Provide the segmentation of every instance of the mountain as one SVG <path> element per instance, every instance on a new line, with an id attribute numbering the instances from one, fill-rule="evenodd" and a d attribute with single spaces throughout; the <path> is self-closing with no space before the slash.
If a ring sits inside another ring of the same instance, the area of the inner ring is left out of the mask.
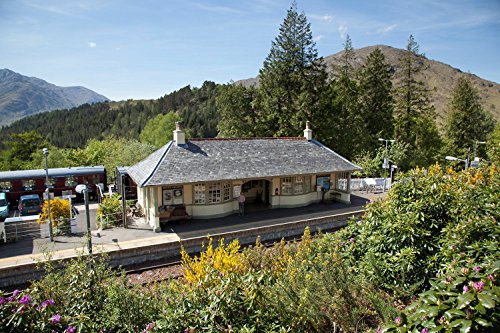
<path id="1" fill-rule="evenodd" d="M 19 74 L 8 69 L 0 69 L 0 126 L 7 125 L 18 119 L 34 114 L 57 109 L 62 109 L 75 107 L 87 103 L 93 104 L 97 102 L 108 101 L 108 98 L 84 87 L 60 87 L 35 77 L 29 77 Z"/>
<path id="2" fill-rule="evenodd" d="M 421 73 L 420 79 L 427 83 L 428 87 L 431 91 L 431 98 L 438 114 L 437 124 L 442 124 L 448 112 L 448 105 L 454 88 L 459 77 L 466 76 L 471 80 L 478 91 L 481 98 L 482 104 L 485 110 L 491 113 L 496 120 L 500 122 L 500 84 L 483 79 L 473 74 L 465 73 L 458 69 L 441 62 L 424 58 L 423 61 L 427 69 Z M 397 84 L 401 63 L 405 50 L 383 45 L 376 45 L 357 49 L 355 49 L 355 59 L 353 65 L 356 68 L 361 67 L 365 62 L 368 55 L 376 48 L 380 48 L 395 74 L 393 77 L 393 84 Z M 334 64 L 339 64 L 340 58 L 344 51 L 325 57 L 324 60 L 327 66 L 327 70 L 331 73 Z M 240 84 L 244 86 L 258 86 L 258 77 L 236 81 L 235 84 Z"/>

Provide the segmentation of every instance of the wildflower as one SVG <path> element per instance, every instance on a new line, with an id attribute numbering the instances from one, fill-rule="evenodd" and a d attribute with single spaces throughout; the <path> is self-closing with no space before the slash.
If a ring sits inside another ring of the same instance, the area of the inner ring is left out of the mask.
<path id="1" fill-rule="evenodd" d="M 378 326 L 376 333 L 381 333 L 381 328 L 382 327 Z"/>
<path id="2" fill-rule="evenodd" d="M 55 301 L 53 299 L 49 299 L 42 302 L 42 307 L 45 308 L 47 307 L 55 304 Z"/>
<path id="3" fill-rule="evenodd" d="M 12 295 L 15 297 L 21 292 L 17 289 L 15 290 L 14 290 Z"/>
<path id="4" fill-rule="evenodd" d="M 150 330 L 154 328 L 155 324 L 153 323 L 148 323 L 146 326 L 146 330 Z"/>
<path id="5" fill-rule="evenodd" d="M 465 267 L 463 267 L 462 266 L 461 271 L 464 275 L 468 275 L 469 271 L 469 269 Z"/>
<path id="6" fill-rule="evenodd" d="M 454 252 L 455 249 L 455 245 L 452 245 L 451 248 Z"/>
<path id="7" fill-rule="evenodd" d="M 19 300 L 19 304 L 24 304 L 26 305 L 30 303 L 31 301 L 31 297 L 28 295 L 23 295 Z"/>
<path id="8" fill-rule="evenodd" d="M 469 307 L 466 311 L 466 318 L 471 318 L 473 314 L 473 312 Z"/>
<path id="9" fill-rule="evenodd" d="M 468 286 L 464 286 L 463 288 L 463 292 L 464 294 L 468 292 L 469 290 Z"/>
<path id="10" fill-rule="evenodd" d="M 439 322 L 441 325 L 445 325 L 446 323 L 445 317 L 443 316 L 441 316 L 439 320 Z"/>
<path id="11" fill-rule="evenodd" d="M 452 280 L 451 276 L 447 276 L 446 279 L 446 284 L 450 284 Z"/>
<path id="12" fill-rule="evenodd" d="M 7 298 L 3 297 L 0 297 L 0 305 L 1 305 L 8 302 Z"/>
<path id="13" fill-rule="evenodd" d="M 69 324 L 65 331 L 65 333 L 74 333 L 76 330 L 76 328 L 70 325 Z"/>
<path id="14" fill-rule="evenodd" d="M 476 281 L 473 285 L 474 290 L 478 292 L 481 292 L 483 290 L 484 286 L 484 282 L 482 280 L 478 282 L 476 284 Z"/>
<path id="15" fill-rule="evenodd" d="M 494 278 L 492 274 L 491 273 L 488 277 L 488 278 L 492 283 L 494 280 Z"/>
<path id="16" fill-rule="evenodd" d="M 53 315 L 50 319 L 49 318 L 50 323 L 54 324 L 58 324 L 61 320 L 61 316 L 58 314 Z"/>
<path id="17" fill-rule="evenodd" d="M 351 243 L 354 243 L 355 239 L 351 237 L 349 240 Z"/>
<path id="18" fill-rule="evenodd" d="M 401 325 L 401 319 L 399 316 L 395 318 L 395 322 L 397 326 Z"/>
<path id="19" fill-rule="evenodd" d="M 422 330 L 422 333 L 428 333 L 428 329 L 424 327 Z"/>
<path id="20" fill-rule="evenodd" d="M 477 265 L 475 268 L 476 273 L 479 273 L 480 269 L 479 265 L 478 267 Z"/>

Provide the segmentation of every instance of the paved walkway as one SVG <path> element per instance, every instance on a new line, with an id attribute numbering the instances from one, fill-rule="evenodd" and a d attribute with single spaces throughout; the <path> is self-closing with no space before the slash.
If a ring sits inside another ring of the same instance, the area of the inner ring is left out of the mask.
<path id="1" fill-rule="evenodd" d="M 142 228 L 126 228 L 117 227 L 101 231 L 99 238 L 96 234 L 95 219 L 95 206 L 91 207 L 92 242 L 95 247 L 94 252 L 107 251 L 171 242 L 176 242 L 182 239 L 211 235 L 238 230 L 244 228 L 250 228 L 283 223 L 348 212 L 358 210 L 364 206 L 368 200 L 379 198 L 382 194 L 357 192 L 351 196 L 352 203 L 348 205 L 335 202 L 313 204 L 308 206 L 295 208 L 267 209 L 248 213 L 244 216 L 233 215 L 222 218 L 206 220 L 193 220 L 181 222 L 172 222 L 162 233 L 154 233 L 147 224 Z M 80 205 L 78 219 L 78 233 L 71 236 L 61 236 L 55 237 L 55 241 L 51 243 L 48 238 L 31 240 L 24 240 L 12 243 L 0 244 L 0 267 L 8 267 L 39 260 L 45 259 L 47 253 L 51 253 L 52 258 L 62 258 L 74 256 L 78 253 L 85 252 L 87 245 L 85 235 L 85 208 Z"/>

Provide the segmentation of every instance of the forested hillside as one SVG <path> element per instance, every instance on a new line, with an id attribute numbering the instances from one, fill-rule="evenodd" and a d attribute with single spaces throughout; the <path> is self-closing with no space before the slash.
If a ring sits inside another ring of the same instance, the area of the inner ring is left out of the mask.
<path id="1" fill-rule="evenodd" d="M 187 86 L 155 100 L 147 100 L 97 103 L 91 105 L 87 104 L 71 109 L 58 110 L 47 113 L 33 115 L 15 122 L 9 126 L 2 128 L 0 135 L 5 136 L 12 133 L 20 133 L 34 130 L 48 140 L 51 144 L 61 148 L 83 148 L 89 139 L 102 139 L 110 135 L 130 139 L 139 139 L 139 135 L 148 121 L 158 114 L 172 112 L 177 112 L 182 118 L 195 137 L 214 137 L 217 133 L 216 127 L 219 119 L 215 107 L 215 99 L 217 91 L 217 84 L 206 81 L 201 88 L 193 88 Z M 2 146 L 6 142 L 2 140 Z"/>

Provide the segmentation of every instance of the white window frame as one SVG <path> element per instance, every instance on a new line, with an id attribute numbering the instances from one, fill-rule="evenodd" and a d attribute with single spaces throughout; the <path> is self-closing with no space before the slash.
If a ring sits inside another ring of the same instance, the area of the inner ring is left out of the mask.
<path id="1" fill-rule="evenodd" d="M 335 190 L 346 192 L 348 191 L 349 172 L 342 172 L 340 173 L 336 173 L 335 176 Z"/>
<path id="2" fill-rule="evenodd" d="M 280 178 L 281 186 L 281 195 L 285 196 L 298 195 L 305 194 L 311 192 L 311 175 L 299 175 L 301 176 L 289 177 L 284 177 Z"/>
<path id="3" fill-rule="evenodd" d="M 193 203 L 196 204 L 205 204 L 206 197 L 206 193 L 205 192 L 206 188 L 205 184 L 199 183 L 201 184 L 195 184 L 193 187 L 194 194 L 193 199 Z"/>
<path id="4" fill-rule="evenodd" d="M 221 189 L 221 184 L 220 182 L 217 182 L 213 183 L 209 183 L 207 187 L 207 193 L 208 203 L 210 204 L 214 204 L 221 203 L 222 199 L 221 194 L 222 196 Z"/>
<path id="5" fill-rule="evenodd" d="M 230 182 L 227 182 L 223 183 L 223 200 L 224 202 L 232 200 L 231 199 L 231 184 Z"/>
<path id="6" fill-rule="evenodd" d="M 193 205 L 206 205 L 219 204 L 231 201 L 232 200 L 231 193 L 231 182 L 210 182 L 206 183 L 198 183 L 193 185 Z"/>

